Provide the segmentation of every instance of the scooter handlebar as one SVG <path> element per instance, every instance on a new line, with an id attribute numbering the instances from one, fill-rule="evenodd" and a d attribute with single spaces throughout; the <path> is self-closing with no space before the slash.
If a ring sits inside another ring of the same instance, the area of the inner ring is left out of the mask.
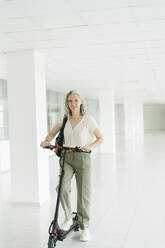
<path id="1" fill-rule="evenodd" d="M 56 146 L 52 145 L 48 145 L 50 146 L 43 147 L 43 149 L 48 149 L 52 150 L 56 148 Z"/>
<path id="2" fill-rule="evenodd" d="M 75 147 L 65 147 L 59 146 L 49 145 L 51 146 L 42 147 L 45 149 L 50 149 L 51 150 L 56 149 L 61 150 L 59 149 L 68 150 L 80 152 L 90 153 L 91 151 L 90 152 L 86 152 L 82 150 L 81 149 L 81 148 L 77 146 Z"/>

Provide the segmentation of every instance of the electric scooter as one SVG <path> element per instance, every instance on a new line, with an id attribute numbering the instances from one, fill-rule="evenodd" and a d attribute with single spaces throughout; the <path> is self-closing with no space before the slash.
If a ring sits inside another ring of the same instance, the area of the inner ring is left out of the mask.
<path id="1" fill-rule="evenodd" d="M 49 233 L 48 248 L 54 248 L 56 245 L 56 243 L 59 239 L 59 241 L 63 241 L 71 232 L 80 230 L 80 225 L 77 214 L 76 212 L 73 212 L 73 224 L 71 225 L 69 230 L 65 231 L 60 228 L 58 222 L 58 218 L 60 199 L 61 191 L 62 187 L 62 183 L 64 174 L 64 170 L 66 153 L 67 150 L 70 150 L 74 152 L 85 152 L 78 147 L 63 147 L 51 145 L 47 147 L 44 148 L 52 150 L 56 149 L 60 149 L 64 150 L 63 157 L 63 159 L 61 167 L 61 172 L 60 176 L 58 192 L 57 196 L 56 207 L 53 221 L 51 222 L 48 233 Z"/>

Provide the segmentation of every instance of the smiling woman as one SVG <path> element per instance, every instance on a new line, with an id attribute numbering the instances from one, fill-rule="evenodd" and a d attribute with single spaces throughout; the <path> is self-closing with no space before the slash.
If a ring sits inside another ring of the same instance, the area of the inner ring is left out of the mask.
<path id="1" fill-rule="evenodd" d="M 65 104 L 65 108 L 66 114 L 70 114 L 68 115 L 72 116 L 72 110 L 76 109 L 77 107 L 78 113 L 80 110 L 80 115 L 82 116 L 86 114 L 86 110 L 84 101 L 76 91 L 73 90 L 71 91 L 66 95 Z"/>
<path id="2" fill-rule="evenodd" d="M 62 230 L 68 230 L 72 222 L 72 215 L 70 199 L 71 185 L 71 180 L 74 174 L 76 179 L 77 187 L 77 212 L 80 224 L 82 230 L 80 238 L 81 241 L 88 241 L 90 237 L 89 229 L 90 215 L 91 189 L 91 157 L 90 153 L 84 153 L 89 152 L 97 146 L 99 146 L 103 141 L 102 135 L 94 118 L 86 114 L 84 102 L 80 95 L 75 91 L 71 91 L 66 95 L 65 106 L 65 110 L 67 117 L 67 121 L 65 125 L 64 132 L 64 146 L 68 147 L 72 147 L 79 146 L 83 152 L 81 154 L 76 152 L 70 151 L 66 151 L 66 157 L 64 171 L 65 171 L 63 179 L 62 189 L 61 196 L 61 203 L 64 210 L 65 216 L 65 220 L 62 226 Z M 58 132 L 62 125 L 63 120 L 59 120 L 59 121 L 56 125 L 41 144 L 42 147 L 48 146 L 50 142 Z M 60 158 L 60 166 L 63 160 L 63 152 Z"/>

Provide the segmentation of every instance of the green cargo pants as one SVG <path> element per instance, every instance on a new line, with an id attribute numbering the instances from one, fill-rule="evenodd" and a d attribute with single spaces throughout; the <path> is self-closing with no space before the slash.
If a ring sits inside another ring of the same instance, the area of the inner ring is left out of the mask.
<path id="1" fill-rule="evenodd" d="M 90 210 L 91 188 L 91 155 L 88 153 L 80 152 L 66 151 L 63 182 L 62 185 L 61 197 L 60 200 L 64 211 L 66 220 L 69 220 L 72 216 L 71 205 L 70 201 L 71 185 L 71 180 L 74 174 L 75 174 L 76 183 L 77 187 L 77 212 L 80 223 L 81 230 L 82 229 L 84 229 L 84 226 L 89 226 L 90 214 Z M 61 166 L 63 161 L 64 155 L 64 151 L 62 151 L 62 154 L 60 160 L 60 164 Z M 61 167 L 60 170 L 61 172 Z M 57 189 L 58 191 L 58 186 Z"/>

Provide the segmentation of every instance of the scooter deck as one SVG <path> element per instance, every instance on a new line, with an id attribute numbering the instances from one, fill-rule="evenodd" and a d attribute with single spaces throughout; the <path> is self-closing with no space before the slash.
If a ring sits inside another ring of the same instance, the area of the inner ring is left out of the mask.
<path id="1" fill-rule="evenodd" d="M 79 231 L 80 225 L 78 221 L 77 223 L 73 223 L 70 227 L 70 229 L 69 229 L 66 231 L 65 231 L 61 229 L 58 231 L 57 241 L 58 240 L 63 241 L 68 235 L 74 231 Z"/>

